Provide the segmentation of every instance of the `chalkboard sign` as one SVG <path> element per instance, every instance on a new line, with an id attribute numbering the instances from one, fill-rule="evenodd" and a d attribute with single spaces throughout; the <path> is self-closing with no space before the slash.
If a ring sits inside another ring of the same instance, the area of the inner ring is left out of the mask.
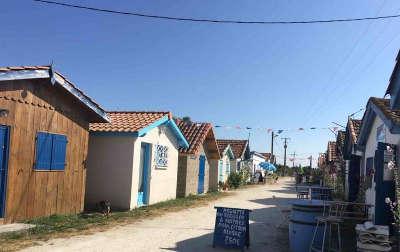
<path id="1" fill-rule="evenodd" d="M 244 209 L 232 208 L 218 207 L 214 207 L 217 209 L 215 225 L 213 243 L 213 247 L 218 246 L 229 248 L 240 248 L 243 252 L 245 246 L 248 248 L 250 244 L 249 235 L 249 213 L 252 210 Z"/>

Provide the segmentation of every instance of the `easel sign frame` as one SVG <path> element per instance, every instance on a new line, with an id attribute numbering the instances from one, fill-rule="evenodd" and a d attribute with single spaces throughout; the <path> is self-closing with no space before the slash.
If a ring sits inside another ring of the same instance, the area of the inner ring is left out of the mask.
<path id="1" fill-rule="evenodd" d="M 244 252 L 244 246 L 248 249 L 250 245 L 249 224 L 249 213 L 252 211 L 248 209 L 235 208 L 219 207 L 213 207 L 217 209 L 216 216 L 215 225 L 213 239 L 213 248 L 218 246 L 230 249 L 239 249 Z"/>

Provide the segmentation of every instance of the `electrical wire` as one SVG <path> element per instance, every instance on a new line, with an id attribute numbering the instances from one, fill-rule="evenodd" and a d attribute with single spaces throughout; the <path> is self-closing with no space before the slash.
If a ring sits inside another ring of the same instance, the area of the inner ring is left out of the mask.
<path id="1" fill-rule="evenodd" d="M 227 24 L 252 24 L 275 25 L 282 25 L 305 24 L 330 23 L 347 22 L 355 22 L 371 20 L 382 20 L 386 19 L 399 18 L 400 14 L 396 14 L 390 15 L 369 17 L 353 18 L 330 19 L 322 20 L 310 20 L 288 21 L 257 21 L 235 20 L 212 19 L 192 18 L 188 18 L 169 16 L 156 15 L 140 13 L 136 12 L 120 11 L 87 6 L 54 1 L 44 0 L 32 0 L 35 2 L 39 2 L 44 4 L 48 4 L 62 6 L 64 7 L 81 9 L 90 11 L 101 12 L 112 14 L 125 15 L 164 20 L 182 21 L 189 22 L 195 22 Z"/>

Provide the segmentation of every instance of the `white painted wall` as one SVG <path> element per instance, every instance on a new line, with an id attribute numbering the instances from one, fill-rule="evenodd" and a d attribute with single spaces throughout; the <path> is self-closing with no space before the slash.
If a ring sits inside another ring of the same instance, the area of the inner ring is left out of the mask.
<path id="1" fill-rule="evenodd" d="M 89 138 L 89 142 L 87 166 L 85 206 L 89 208 L 96 207 L 96 204 L 104 200 L 110 201 L 112 209 L 130 209 L 131 190 L 132 186 L 131 184 L 133 157 L 134 138 L 125 136 L 94 136 L 92 133 Z"/>
<path id="2" fill-rule="evenodd" d="M 260 171 L 263 169 L 260 167 L 260 163 L 262 162 L 265 162 L 265 158 L 260 157 L 257 155 L 252 154 L 251 157 L 250 164 L 251 162 L 251 171 L 253 175 L 255 171 Z"/>
<path id="3" fill-rule="evenodd" d="M 377 148 L 377 143 L 376 138 L 377 128 L 383 124 L 383 121 L 377 116 L 376 116 L 373 123 L 372 127 L 367 140 L 364 155 L 362 160 L 362 164 L 361 175 L 366 175 L 366 162 L 367 158 L 374 157 L 375 155 L 375 151 Z M 400 142 L 400 134 L 391 134 L 388 128 L 384 126 L 386 132 L 385 137 L 385 143 L 396 144 L 397 146 Z M 367 204 L 375 205 L 375 183 L 373 178 L 372 187 L 366 190 L 366 194 L 365 196 Z M 373 206 L 370 211 L 370 215 L 373 219 L 375 210 Z M 399 155 L 399 153 L 396 154 Z"/>
<path id="4" fill-rule="evenodd" d="M 133 174 L 132 181 L 130 209 L 137 207 L 137 196 L 139 180 L 140 152 L 142 142 L 151 144 L 150 170 L 149 179 L 150 186 L 149 191 L 149 204 L 152 204 L 163 201 L 176 198 L 177 177 L 178 165 L 178 143 L 176 137 L 170 129 L 170 128 L 164 125 L 158 127 L 151 130 L 144 136 L 135 139 L 134 146 Z M 168 166 L 161 168 L 156 167 L 156 164 L 154 159 L 155 151 L 155 145 L 158 144 L 168 146 Z"/>
<path id="5" fill-rule="evenodd" d="M 226 182 L 230 173 L 232 170 L 232 161 L 227 154 L 224 154 L 220 160 L 222 160 L 222 169 L 223 181 Z M 219 171 L 220 172 L 218 168 L 218 179 L 220 175 Z M 233 159 L 234 162 L 237 162 L 235 161 L 237 160 Z"/>
<path id="6" fill-rule="evenodd" d="M 115 133 L 111 136 L 91 136 L 89 142 L 89 152 L 87 165 L 88 169 L 87 176 L 86 203 L 92 205 L 104 200 L 109 200 L 113 209 L 132 209 L 137 207 L 137 200 L 139 177 L 140 157 L 141 143 L 143 142 L 151 144 L 149 183 L 149 204 L 153 204 L 158 202 L 176 198 L 178 159 L 178 143 L 176 137 L 168 126 L 162 125 L 148 132 L 145 136 L 136 138 L 131 136 Z M 168 166 L 161 168 L 156 167 L 156 163 L 154 159 L 155 144 L 168 146 Z"/>

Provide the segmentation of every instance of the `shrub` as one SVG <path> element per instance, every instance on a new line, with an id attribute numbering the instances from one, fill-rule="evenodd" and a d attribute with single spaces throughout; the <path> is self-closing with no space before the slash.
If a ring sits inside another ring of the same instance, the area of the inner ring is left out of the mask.
<path id="1" fill-rule="evenodd" d="M 242 181 L 241 182 L 241 177 L 240 173 L 236 172 L 231 172 L 228 177 L 228 179 L 227 181 L 230 188 L 232 188 L 236 189 L 241 185 Z"/>
<path id="2" fill-rule="evenodd" d="M 250 171 L 244 167 L 240 169 L 238 173 L 239 173 L 240 179 L 240 185 L 246 185 L 250 178 Z"/>

